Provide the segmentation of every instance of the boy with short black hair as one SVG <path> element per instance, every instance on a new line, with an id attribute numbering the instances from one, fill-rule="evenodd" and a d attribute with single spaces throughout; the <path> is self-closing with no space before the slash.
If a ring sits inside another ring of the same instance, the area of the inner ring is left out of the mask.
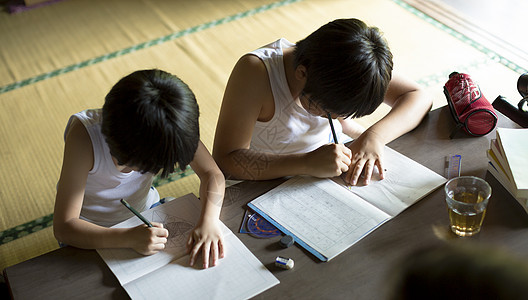
<path id="1" fill-rule="evenodd" d="M 303 88 L 302 93 L 310 95 L 309 99 L 323 110 L 342 117 L 349 117 L 358 118 L 373 113 L 383 101 L 391 78 L 393 66 L 392 55 L 387 44 L 377 28 L 367 26 L 362 21 L 355 19 L 337 20 L 325 25 L 296 44 L 293 51 L 294 67 L 303 66 L 306 70 L 306 81 Z"/>
<path id="2" fill-rule="evenodd" d="M 176 165 L 183 171 L 189 163 L 201 181 L 200 194 L 202 209 L 200 220 L 190 234 L 187 245 L 190 256 L 190 265 L 194 263 L 201 249 L 203 257 L 203 267 L 207 268 L 211 258 L 213 267 L 223 255 L 223 240 L 219 219 L 225 187 L 224 178 L 208 151 L 199 139 L 198 106 L 194 95 L 187 85 L 175 76 L 163 71 L 155 69 L 137 71 L 121 79 L 107 95 L 102 109 L 86 110 L 71 116 L 65 131 L 65 150 L 61 175 L 58 183 L 54 217 L 54 233 L 58 241 L 81 248 L 131 248 L 143 255 L 151 255 L 165 248 L 169 232 L 160 224 L 154 222 L 152 228 L 142 225 L 132 228 L 107 228 L 133 216 L 119 201 L 123 198 L 139 211 L 148 209 L 159 201 L 159 195 L 152 185 L 154 175 L 161 171 L 161 177 L 166 177 L 175 170 Z"/>
<path id="3" fill-rule="evenodd" d="M 383 151 L 384 145 L 416 127 L 432 106 L 432 101 L 417 83 L 393 72 L 392 54 L 378 29 L 367 25 L 359 19 L 338 19 L 327 24 L 294 45 L 283 38 L 241 57 L 233 69 L 226 88 L 216 131 L 213 156 L 224 173 L 238 179 L 262 180 L 295 175 L 310 175 L 318 177 L 333 177 L 348 172 L 344 181 L 355 186 L 363 176 L 363 183 L 368 184 L 376 166 L 383 179 Z M 391 111 L 383 118 L 366 130 L 348 117 L 360 117 L 371 113 L 383 102 L 392 107 Z M 348 148 L 334 141 L 329 124 L 329 118 L 333 122 L 339 141 L 343 142 L 342 132 L 355 139 Z"/>

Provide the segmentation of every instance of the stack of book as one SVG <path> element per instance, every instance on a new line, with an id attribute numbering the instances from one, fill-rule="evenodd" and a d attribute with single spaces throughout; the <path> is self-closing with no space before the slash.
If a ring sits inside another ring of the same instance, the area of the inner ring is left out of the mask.
<path id="1" fill-rule="evenodd" d="M 490 147 L 487 151 L 487 155 L 489 159 L 488 170 L 512 195 L 523 207 L 528 214 L 528 129 L 497 128 L 496 133 L 496 139 L 491 139 Z"/>

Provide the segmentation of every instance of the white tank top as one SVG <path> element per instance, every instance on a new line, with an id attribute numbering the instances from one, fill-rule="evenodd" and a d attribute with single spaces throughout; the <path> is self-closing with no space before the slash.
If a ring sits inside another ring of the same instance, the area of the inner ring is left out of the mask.
<path id="1" fill-rule="evenodd" d="M 142 174 L 138 172 L 123 173 L 118 171 L 113 161 L 107 144 L 101 132 L 101 128 L 102 112 L 100 108 L 96 110 L 86 110 L 73 115 L 68 122 L 65 132 L 65 138 L 73 118 L 79 119 L 86 129 L 90 137 L 93 146 L 94 160 L 93 168 L 88 175 L 83 203 L 81 213 L 81 218 L 96 224 L 107 227 L 117 224 L 133 216 L 133 215 L 125 206 L 120 203 L 120 199 L 124 199 L 133 207 L 139 211 L 143 211 L 149 208 L 154 203 L 159 201 L 159 193 L 152 187 L 153 175 L 149 173 Z"/>
<path id="2" fill-rule="evenodd" d="M 316 116 L 310 115 L 306 110 L 295 103 L 290 91 L 287 81 L 284 67 L 283 56 L 283 49 L 294 46 L 295 45 L 282 38 L 268 45 L 249 53 L 258 57 L 262 60 L 266 67 L 268 73 L 275 105 L 274 115 L 270 121 L 264 122 L 257 121 L 255 125 L 251 141 L 250 148 L 259 151 L 277 154 L 283 154 L 304 153 L 312 151 L 325 144 L 333 142 L 333 139 L 328 119 Z M 339 141 L 341 141 L 342 131 L 342 127 L 339 121 L 333 120 L 334 125 Z"/>

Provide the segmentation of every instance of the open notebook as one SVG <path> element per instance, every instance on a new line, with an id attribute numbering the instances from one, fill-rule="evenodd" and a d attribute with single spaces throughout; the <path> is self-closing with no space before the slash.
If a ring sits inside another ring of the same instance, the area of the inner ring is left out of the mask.
<path id="1" fill-rule="evenodd" d="M 294 236 L 296 242 L 312 253 L 322 261 L 327 261 L 333 258 L 354 244 L 369 233 L 446 182 L 445 178 L 422 165 L 391 149 L 386 146 L 384 164 L 387 169 L 384 180 L 379 180 L 379 174 L 374 175 L 369 186 L 345 186 L 342 178 L 322 179 L 305 176 L 295 176 L 267 193 L 250 202 L 248 206 L 260 214 L 283 232 Z"/>
<path id="2" fill-rule="evenodd" d="M 141 214 L 149 220 L 162 223 L 169 231 L 169 238 L 164 251 L 150 256 L 143 256 L 130 249 L 97 249 L 100 255 L 132 299 L 243 299 L 253 297 L 280 282 L 271 273 L 222 222 L 224 238 L 225 257 L 219 260 L 217 266 L 204 269 L 189 266 L 189 256 L 186 252 L 186 242 L 190 231 L 194 226 L 199 217 L 201 204 L 198 199 L 192 193 L 146 211 Z M 136 216 L 115 226 L 120 228 L 136 226 L 143 223 Z M 195 266 L 202 266 L 201 261 L 196 261 Z"/>

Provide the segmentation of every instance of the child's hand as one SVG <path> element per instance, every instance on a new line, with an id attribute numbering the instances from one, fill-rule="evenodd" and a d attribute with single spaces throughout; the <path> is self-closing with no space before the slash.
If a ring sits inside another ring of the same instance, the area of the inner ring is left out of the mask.
<path id="1" fill-rule="evenodd" d="M 131 237 L 134 242 L 132 249 L 139 253 L 143 255 L 151 255 L 156 253 L 164 249 L 169 234 L 167 229 L 163 228 L 163 224 L 154 222 L 152 222 L 153 227 L 148 227 L 143 224 L 133 228 L 131 228 Z"/>
<path id="2" fill-rule="evenodd" d="M 187 244 L 187 252 L 190 253 L 190 264 L 192 267 L 199 254 L 200 249 L 202 250 L 203 266 L 204 269 L 208 268 L 210 259 L 212 262 L 211 266 L 216 266 L 218 258 L 224 258 L 223 237 L 220 225 L 218 220 L 205 220 L 197 225 L 190 234 Z"/>
<path id="3" fill-rule="evenodd" d="M 308 174 L 316 177 L 323 178 L 338 176 L 347 171 L 351 162 L 351 151 L 345 146 L 341 144 L 326 144 L 307 154 L 308 161 L 307 164 L 310 168 Z"/>
<path id="4" fill-rule="evenodd" d="M 384 145 L 373 132 L 367 130 L 358 138 L 351 143 L 350 148 L 352 155 L 352 161 L 345 179 L 345 182 L 355 186 L 361 178 L 364 182 L 364 184 L 369 185 L 375 165 L 377 167 L 380 175 L 380 179 L 384 179 L 384 171 L 382 163 L 382 157 L 384 149 Z"/>

